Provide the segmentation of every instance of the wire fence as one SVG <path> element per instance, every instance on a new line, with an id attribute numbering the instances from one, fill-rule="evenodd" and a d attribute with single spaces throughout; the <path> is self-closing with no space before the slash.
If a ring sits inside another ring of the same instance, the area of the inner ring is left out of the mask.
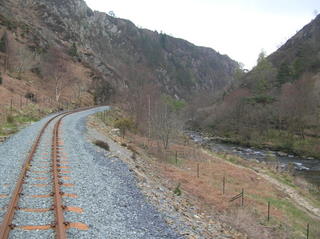
<path id="1" fill-rule="evenodd" d="M 183 148 L 183 150 L 160 150 L 159 146 L 157 152 L 150 152 L 157 155 L 157 157 L 169 163 L 174 164 L 177 166 L 182 166 L 185 159 L 186 160 L 191 160 L 196 163 L 194 169 L 194 174 L 196 178 L 201 178 L 202 171 L 201 166 L 204 159 L 200 157 L 204 155 L 199 149 L 193 148 Z M 240 193 L 238 193 L 229 199 L 229 204 L 238 205 L 233 202 L 238 202 L 240 207 L 245 207 L 245 200 L 246 196 L 245 192 L 245 188 L 242 188 Z M 307 239 L 316 239 L 320 232 L 317 231 L 312 234 L 312 231 L 310 223 L 306 223 L 305 228 L 305 234 Z M 272 220 L 272 209 L 273 207 L 272 202 L 268 201 L 266 204 L 266 215 L 265 217 L 268 222 Z M 221 180 L 221 186 L 222 194 L 225 194 L 226 183 L 226 176 L 223 176 Z M 315 234 L 317 236 L 312 238 L 311 235 Z M 249 207 L 252 205 L 246 205 Z M 316 228 L 312 227 L 314 229 Z"/>
<path id="2" fill-rule="evenodd" d="M 5 124 L 8 120 L 8 116 L 13 116 L 14 114 L 18 114 L 32 106 L 36 107 L 40 116 L 44 115 L 47 113 L 46 109 L 50 109 L 50 111 L 56 111 L 73 109 L 81 105 L 72 102 L 72 100 L 64 100 L 58 101 L 52 97 L 44 96 L 36 96 L 32 93 L 28 93 L 25 95 L 17 95 L 13 96 L 5 101 L 0 102 L 0 124 Z"/>

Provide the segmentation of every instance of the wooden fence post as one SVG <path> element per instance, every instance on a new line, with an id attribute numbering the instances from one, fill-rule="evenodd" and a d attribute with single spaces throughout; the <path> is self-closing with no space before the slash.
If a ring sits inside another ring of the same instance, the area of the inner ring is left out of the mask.
<path id="1" fill-rule="evenodd" d="M 200 172 L 199 174 L 200 168 L 200 166 L 198 162 L 197 165 L 197 178 L 201 177 L 200 176 Z"/>
<path id="2" fill-rule="evenodd" d="M 10 105 L 10 114 L 12 114 L 13 108 L 13 98 L 11 98 Z"/>
<path id="3" fill-rule="evenodd" d="M 177 166 L 178 163 L 178 152 L 176 150 L 175 155 L 175 160 Z"/>
<path id="4" fill-rule="evenodd" d="M 241 198 L 241 205 L 244 206 L 244 189 L 242 189 L 242 191 L 241 195 L 242 193 Z"/>
<path id="5" fill-rule="evenodd" d="M 224 195 L 225 193 L 225 176 L 223 176 L 223 186 L 222 191 Z"/>
<path id="6" fill-rule="evenodd" d="M 268 202 L 268 215 L 267 220 L 270 221 L 270 202 Z"/>

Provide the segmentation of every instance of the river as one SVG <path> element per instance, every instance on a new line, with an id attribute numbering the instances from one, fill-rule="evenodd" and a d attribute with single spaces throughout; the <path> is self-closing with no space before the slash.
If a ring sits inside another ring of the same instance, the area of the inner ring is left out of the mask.
<path id="1" fill-rule="evenodd" d="M 312 158 L 304 158 L 293 155 L 288 154 L 281 152 L 273 151 L 266 149 L 262 149 L 250 148 L 232 144 L 222 143 L 210 138 L 202 136 L 201 134 L 196 132 L 188 131 L 187 134 L 193 141 L 199 144 L 205 145 L 210 148 L 213 152 L 222 153 L 227 153 L 233 155 L 239 156 L 244 159 L 251 161 L 255 161 L 259 163 L 264 162 L 270 161 L 270 157 L 271 157 L 278 161 L 280 166 L 283 170 L 287 170 L 289 165 L 293 165 L 292 166 L 294 170 L 294 175 L 301 176 L 311 183 L 319 187 L 320 187 L 320 160 Z"/>

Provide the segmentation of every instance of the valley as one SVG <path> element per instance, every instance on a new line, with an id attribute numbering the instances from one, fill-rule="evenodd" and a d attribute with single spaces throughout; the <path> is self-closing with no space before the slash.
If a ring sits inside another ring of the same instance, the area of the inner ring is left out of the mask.
<path id="1" fill-rule="evenodd" d="M 320 14 L 316 13 L 312 19 L 271 53 L 261 50 L 255 65 L 249 70 L 241 63 L 215 49 L 197 45 L 160 30 L 149 30 L 116 15 L 113 11 L 107 13 L 91 9 L 84 0 L 0 0 L 0 150 L 2 154 L 0 161 L 0 238 L 58 238 L 119 238 L 142 239 L 165 238 L 208 239 L 285 239 L 320 238 L 319 224 L 320 220 Z M 186 26 L 187 19 L 176 21 L 188 31 L 199 34 L 202 27 L 215 40 L 224 36 L 221 32 L 229 21 L 238 22 L 226 13 L 216 29 L 209 27 L 205 17 L 202 24 Z M 241 26 L 227 29 L 236 35 L 231 39 L 223 39 L 235 50 L 243 47 L 237 37 Z M 255 29 L 249 35 L 253 38 Z"/>

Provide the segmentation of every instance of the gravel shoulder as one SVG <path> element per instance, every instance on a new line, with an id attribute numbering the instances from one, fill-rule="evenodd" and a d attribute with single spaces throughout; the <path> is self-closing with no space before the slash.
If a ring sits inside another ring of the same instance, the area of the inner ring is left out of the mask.
<path id="1" fill-rule="evenodd" d="M 71 207 L 80 207 L 85 211 L 81 214 L 73 213 L 66 213 L 65 216 L 67 221 L 84 223 L 89 226 L 89 230 L 85 231 L 75 230 L 71 229 L 67 231 L 70 238 L 139 238 L 184 238 L 176 233 L 165 221 L 163 215 L 156 210 L 151 204 L 146 201 L 136 184 L 135 176 L 128 166 L 111 152 L 108 152 L 97 147 L 90 143 L 90 139 L 95 139 L 100 137 L 99 132 L 91 131 L 86 131 L 86 117 L 92 113 L 108 109 L 105 107 L 101 107 L 96 109 L 74 114 L 67 117 L 63 120 L 62 129 L 62 139 L 64 142 L 64 146 L 63 150 L 69 162 L 70 171 L 68 183 L 74 184 L 74 187 L 67 188 L 63 188 L 63 192 L 76 194 L 78 198 L 64 198 L 64 205 Z"/>

